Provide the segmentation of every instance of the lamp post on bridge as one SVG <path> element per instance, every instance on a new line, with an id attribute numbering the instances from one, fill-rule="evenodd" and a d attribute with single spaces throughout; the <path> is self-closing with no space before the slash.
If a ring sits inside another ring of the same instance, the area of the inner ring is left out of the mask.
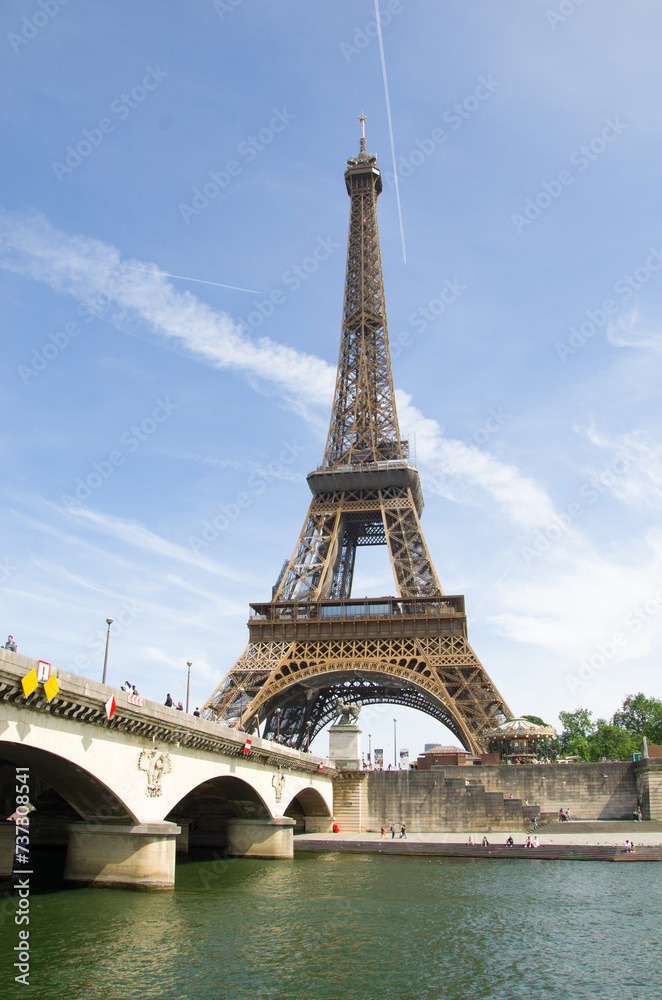
<path id="1" fill-rule="evenodd" d="M 372 763 L 371 754 L 371 735 L 369 732 L 368 737 L 369 741 L 368 762 L 369 767 L 370 767 Z"/>
<path id="2" fill-rule="evenodd" d="M 393 719 L 394 729 L 394 769 L 397 769 L 398 765 L 397 760 L 397 722 L 396 718 Z"/>
<path id="3" fill-rule="evenodd" d="M 279 706 L 275 711 L 276 715 L 277 727 L 276 742 L 280 743 L 280 718 L 282 709 Z"/>
<path id="4" fill-rule="evenodd" d="M 109 645 L 109 641 L 110 627 L 113 622 L 113 618 L 106 618 L 107 628 L 107 634 L 105 648 L 105 652 L 102 681 L 102 684 L 106 684 L 107 666 Z"/>
<path id="5" fill-rule="evenodd" d="M 189 705 L 190 683 L 190 676 L 192 664 L 192 661 L 187 661 L 188 672 L 187 679 L 186 707 L 186 712 L 188 715 L 189 709 Z"/>
<path id="6" fill-rule="evenodd" d="M 313 724 L 309 720 L 306 724 L 307 729 L 306 752 L 309 752 L 310 744 L 310 737 L 311 725 Z"/>

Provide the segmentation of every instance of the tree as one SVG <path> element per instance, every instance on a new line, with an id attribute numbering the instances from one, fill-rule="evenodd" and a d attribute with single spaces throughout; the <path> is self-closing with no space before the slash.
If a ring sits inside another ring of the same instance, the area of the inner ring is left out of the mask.
<path id="1" fill-rule="evenodd" d="M 645 736 L 652 744 L 662 744 L 662 700 L 652 697 L 648 697 L 641 693 L 626 696 L 620 711 L 615 712 L 612 721 L 613 725 L 627 730 L 631 735 L 639 737 Z"/>
<path id="2" fill-rule="evenodd" d="M 536 725 L 543 726 L 547 726 L 548 724 L 542 720 L 539 716 L 531 715 L 523 715 L 522 718 Z"/>
<path id="3" fill-rule="evenodd" d="M 589 744 L 585 736 L 581 735 L 577 735 L 568 739 L 564 747 L 563 752 L 563 756 L 577 756 L 584 761 L 588 761 L 590 751 Z"/>
<path id="4" fill-rule="evenodd" d="M 589 760 L 598 761 L 603 759 L 612 760 L 629 760 L 632 753 L 640 751 L 641 747 L 641 739 L 621 727 L 602 719 L 598 719 L 596 726 L 596 731 L 589 737 L 588 742 Z"/>
<path id="5" fill-rule="evenodd" d="M 592 712 L 586 709 L 580 708 L 573 712 L 560 712 L 559 717 L 563 726 L 563 731 L 559 738 L 560 747 L 563 754 L 578 754 L 582 756 L 578 749 L 570 750 L 571 743 L 579 739 L 586 741 L 594 731 L 595 727 L 591 720 Z"/>

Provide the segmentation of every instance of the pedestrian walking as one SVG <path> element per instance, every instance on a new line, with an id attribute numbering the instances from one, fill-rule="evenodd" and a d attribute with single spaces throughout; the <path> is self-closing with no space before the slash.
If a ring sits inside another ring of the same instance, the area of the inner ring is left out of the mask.
<path id="1" fill-rule="evenodd" d="M 173 700 L 170 693 L 167 693 L 167 696 L 165 702 L 165 706 L 168 707 L 173 707 Z"/>
<path id="2" fill-rule="evenodd" d="M 392 839 L 396 838 L 395 837 L 395 828 L 394 824 L 391 824 L 389 829 L 390 829 Z"/>
<path id="3" fill-rule="evenodd" d="M 400 839 L 407 839 L 406 834 L 406 826 L 405 822 L 402 822 L 400 830 Z"/>
<path id="4" fill-rule="evenodd" d="M 14 641 L 13 636 L 9 635 L 6 643 L 4 648 L 8 650 L 16 652 L 17 648 L 16 642 Z"/>
<path id="5" fill-rule="evenodd" d="M 382 840 L 385 836 L 385 827 L 383 824 L 381 827 L 380 837 Z"/>

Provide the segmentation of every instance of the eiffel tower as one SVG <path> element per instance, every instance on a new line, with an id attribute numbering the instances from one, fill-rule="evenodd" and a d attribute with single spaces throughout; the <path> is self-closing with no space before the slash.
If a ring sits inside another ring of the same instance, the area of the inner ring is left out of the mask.
<path id="1" fill-rule="evenodd" d="M 344 180 L 351 200 L 341 345 L 330 427 L 322 465 L 306 477 L 313 498 L 293 554 L 273 588 L 271 601 L 251 604 L 248 646 L 203 707 L 203 716 L 252 732 L 262 726 L 262 735 L 301 749 L 336 715 L 336 700 L 357 704 L 393 703 L 419 709 L 445 724 L 469 752 L 486 751 L 488 730 L 513 716 L 469 644 L 463 596 L 444 596 L 421 529 L 422 493 L 418 471 L 409 458 L 408 442 L 401 440 L 391 371 L 376 204 L 383 185 L 375 156 L 366 153 L 365 116 L 361 117 L 360 155 L 349 158 Z M 358 547 L 387 545 L 398 596 L 354 599 L 350 596 Z"/>

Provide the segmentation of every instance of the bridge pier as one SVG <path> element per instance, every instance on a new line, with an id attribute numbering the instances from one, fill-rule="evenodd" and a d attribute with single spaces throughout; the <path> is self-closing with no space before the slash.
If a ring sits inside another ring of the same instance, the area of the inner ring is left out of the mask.
<path id="1" fill-rule="evenodd" d="M 174 888 L 176 839 L 181 829 L 173 823 L 163 822 L 130 826 L 115 824 L 76 823 L 69 826 L 69 838 L 64 875 L 65 881 L 98 885 L 139 887 L 146 888 Z"/>
<path id="2" fill-rule="evenodd" d="M 252 819 L 235 817 L 227 820 L 227 852 L 230 857 L 278 858 L 293 858 L 293 829 L 296 821 L 287 816 L 274 818 Z"/>

